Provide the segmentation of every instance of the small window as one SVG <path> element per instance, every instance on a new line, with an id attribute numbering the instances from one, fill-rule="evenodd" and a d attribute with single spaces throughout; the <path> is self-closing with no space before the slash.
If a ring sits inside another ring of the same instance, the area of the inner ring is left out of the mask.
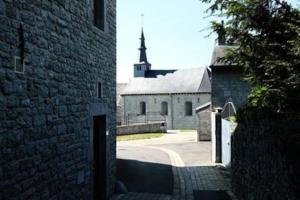
<path id="1" fill-rule="evenodd" d="M 200 103 L 200 98 L 199 99 L 198 97 L 197 102 Z"/>
<path id="2" fill-rule="evenodd" d="M 180 103 L 180 98 L 178 97 L 177 99 L 177 103 Z"/>
<path id="3" fill-rule="evenodd" d="M 24 70 L 24 65 L 21 61 L 21 58 L 16 56 L 14 58 L 14 64 L 15 72 L 18 73 L 22 73 L 23 75 L 25 68 Z"/>
<path id="4" fill-rule="evenodd" d="M 166 102 L 162 102 L 161 105 L 161 114 L 164 115 L 168 115 L 168 103 Z"/>
<path id="5" fill-rule="evenodd" d="M 192 102 L 185 102 L 185 115 L 188 116 L 192 116 Z"/>
<path id="6" fill-rule="evenodd" d="M 154 99 L 154 103 L 156 104 L 157 103 L 157 99 L 155 97 Z"/>
<path id="7" fill-rule="evenodd" d="M 98 82 L 97 87 L 97 96 L 98 98 L 102 98 L 102 86 L 101 82 Z"/>
<path id="8" fill-rule="evenodd" d="M 146 113 L 146 103 L 144 102 L 140 102 L 140 115 L 145 115 Z"/>
<path id="9" fill-rule="evenodd" d="M 104 1 L 106 0 L 94 0 L 94 25 L 99 28 L 99 29 L 104 30 L 105 18 L 104 20 L 105 14 L 104 16 L 105 7 L 104 9 L 105 4 Z"/>

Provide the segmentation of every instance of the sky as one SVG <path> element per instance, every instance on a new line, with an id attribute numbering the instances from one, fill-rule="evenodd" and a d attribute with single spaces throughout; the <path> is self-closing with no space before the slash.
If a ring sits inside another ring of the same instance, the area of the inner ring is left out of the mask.
<path id="1" fill-rule="evenodd" d="M 143 26 L 147 51 L 148 62 L 152 63 L 152 69 L 179 69 L 209 66 L 216 37 L 215 33 L 207 37 L 211 33 L 210 22 L 215 19 L 207 16 L 210 15 L 205 12 L 209 5 L 202 3 L 198 0 L 117 0 L 117 82 L 126 82 L 133 77 L 133 64 L 138 62 L 141 30 Z M 290 0 L 291 2 L 299 5 L 300 0 Z"/>

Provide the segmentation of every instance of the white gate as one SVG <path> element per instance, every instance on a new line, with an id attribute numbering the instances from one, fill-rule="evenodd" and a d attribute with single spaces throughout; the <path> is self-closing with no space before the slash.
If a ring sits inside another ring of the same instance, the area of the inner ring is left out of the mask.
<path id="1" fill-rule="evenodd" d="M 222 119 L 222 140 L 221 138 L 222 144 L 222 154 L 221 152 L 222 158 L 222 162 L 226 167 L 229 166 L 230 166 L 231 158 L 231 133 L 232 135 L 231 126 L 231 122 L 225 119 Z"/>

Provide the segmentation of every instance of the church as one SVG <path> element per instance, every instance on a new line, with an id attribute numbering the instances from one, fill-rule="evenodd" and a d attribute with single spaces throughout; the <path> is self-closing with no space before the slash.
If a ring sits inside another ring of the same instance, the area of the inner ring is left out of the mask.
<path id="1" fill-rule="evenodd" d="M 147 123 L 157 121 L 166 121 L 168 129 L 197 129 L 198 119 L 195 112 L 196 108 L 206 103 L 211 101 L 211 90 L 210 73 L 208 69 L 204 67 L 189 69 L 174 69 L 170 70 L 162 69 L 151 70 L 151 65 L 148 61 L 146 52 L 145 37 L 142 29 L 141 38 L 139 62 L 134 65 L 134 78 L 131 79 L 121 94 L 121 108 L 120 108 L 122 124 Z"/>

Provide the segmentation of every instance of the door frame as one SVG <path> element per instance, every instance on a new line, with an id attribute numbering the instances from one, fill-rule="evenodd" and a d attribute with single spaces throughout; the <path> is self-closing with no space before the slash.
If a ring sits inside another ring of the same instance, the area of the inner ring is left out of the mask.
<path id="1" fill-rule="evenodd" d="M 93 167 L 92 165 L 93 173 L 93 195 L 95 199 L 103 199 L 107 197 L 107 151 L 106 146 L 107 142 L 106 133 L 107 128 L 106 123 L 106 115 L 98 115 L 93 117 Z"/>
<path id="2" fill-rule="evenodd" d="M 107 199 L 110 195 L 112 191 L 109 190 L 111 182 L 110 177 L 107 175 L 110 174 L 110 168 L 107 167 L 110 163 L 110 157 L 107 156 L 112 154 L 110 147 L 112 145 L 109 136 L 110 135 L 109 124 L 111 123 L 110 118 L 111 113 L 114 111 L 110 109 L 106 103 L 91 103 L 88 105 L 89 111 L 89 117 L 88 121 L 89 131 L 89 139 L 88 156 L 87 158 L 90 165 L 91 179 L 90 178 L 91 194 L 92 198 L 94 194 L 94 181 L 93 176 L 94 176 L 93 172 L 94 150 L 93 136 L 94 134 L 94 117 L 97 116 L 105 115 L 106 117 L 106 135 L 105 133 L 106 141 L 106 179 L 106 196 Z"/>

